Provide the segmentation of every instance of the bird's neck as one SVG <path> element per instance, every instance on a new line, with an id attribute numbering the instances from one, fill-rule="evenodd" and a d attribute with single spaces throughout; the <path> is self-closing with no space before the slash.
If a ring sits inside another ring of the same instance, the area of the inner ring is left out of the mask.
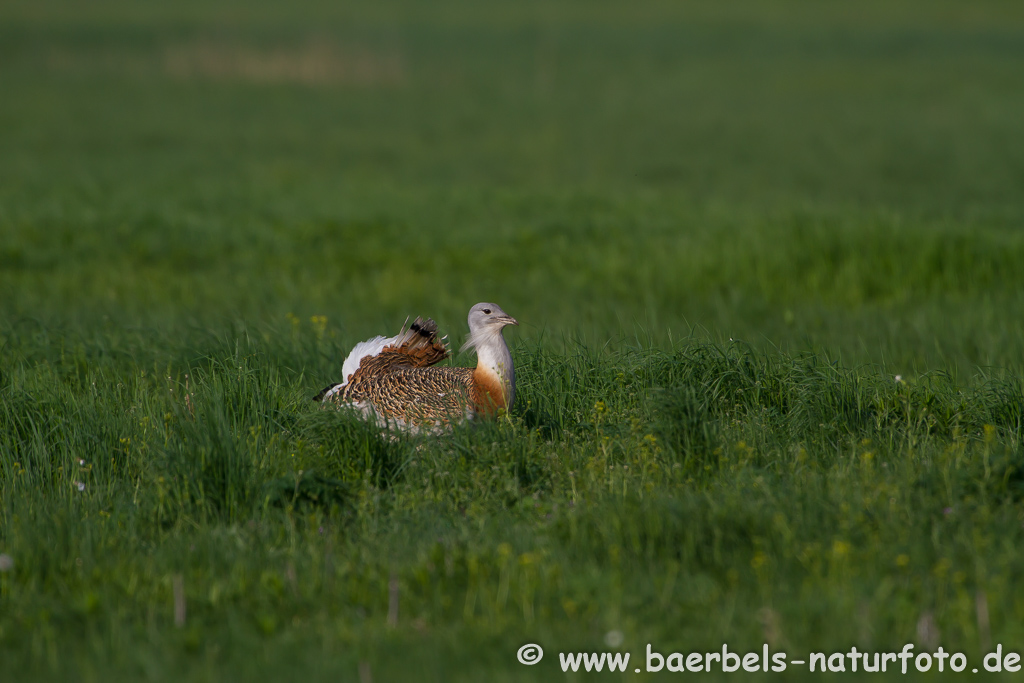
<path id="1" fill-rule="evenodd" d="M 485 410 L 490 409 L 502 408 L 507 411 L 511 409 L 515 396 L 515 380 L 513 362 L 510 352 L 500 332 L 478 339 L 475 344 L 478 357 L 478 363 L 473 375 Z"/>

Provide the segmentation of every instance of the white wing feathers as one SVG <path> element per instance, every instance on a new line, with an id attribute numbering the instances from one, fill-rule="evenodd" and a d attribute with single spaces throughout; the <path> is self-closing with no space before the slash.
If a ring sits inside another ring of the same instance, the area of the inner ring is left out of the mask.
<path id="1" fill-rule="evenodd" d="M 358 369 L 363 358 L 370 356 L 375 356 L 388 346 L 396 344 L 404 335 L 404 331 L 398 335 L 388 338 L 379 335 L 355 345 L 344 361 L 342 371 L 343 381 L 333 386 L 322 394 L 318 399 L 326 400 L 343 391 L 353 373 Z"/>
<path id="2" fill-rule="evenodd" d="M 343 377 L 343 382 L 340 386 L 344 386 L 348 381 L 351 375 L 358 369 L 363 358 L 369 356 L 376 356 L 386 347 L 392 345 L 396 345 L 404 334 L 400 334 L 393 337 L 387 338 L 381 336 L 377 336 L 365 341 L 356 344 L 344 361 L 342 373 Z"/>

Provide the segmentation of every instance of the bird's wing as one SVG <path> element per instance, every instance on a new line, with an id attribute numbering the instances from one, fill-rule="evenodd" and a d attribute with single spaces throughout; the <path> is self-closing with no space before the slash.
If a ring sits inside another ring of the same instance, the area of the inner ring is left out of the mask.
<path id="1" fill-rule="evenodd" d="M 404 367 L 424 368 L 435 364 L 447 358 L 450 354 L 444 339 L 437 336 L 437 324 L 431 319 L 423 319 L 418 317 L 408 329 L 403 329 L 398 335 L 388 338 L 380 336 L 358 343 L 344 360 L 342 371 L 343 381 L 329 385 L 313 399 L 317 401 L 340 398 L 346 386 L 360 377 L 377 377 Z"/>
<path id="2" fill-rule="evenodd" d="M 437 336 L 437 324 L 431 319 L 417 318 L 409 329 L 390 339 L 374 354 L 363 354 L 355 372 L 374 374 L 385 373 L 400 367 L 429 367 L 449 357 L 449 351 L 444 341 Z"/>
<path id="3" fill-rule="evenodd" d="M 448 424 L 461 421 L 475 411 L 472 368 L 436 367 L 419 368 L 401 367 L 379 375 L 356 373 L 339 397 L 343 402 L 371 403 L 375 411 L 386 418 L 416 424 Z"/>

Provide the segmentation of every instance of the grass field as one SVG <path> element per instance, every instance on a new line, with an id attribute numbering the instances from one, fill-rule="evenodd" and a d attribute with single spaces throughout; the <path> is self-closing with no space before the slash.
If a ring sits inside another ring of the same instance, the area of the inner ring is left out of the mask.
<path id="1" fill-rule="evenodd" d="M 644 672 L 646 652 L 773 651 L 803 660 L 812 652 L 962 651 L 971 671 L 992 648 L 1024 653 L 1024 450 L 1024 87 L 1024 5 L 1007 2 L 586 2 L 469 3 L 67 2 L 13 0 L 0 9 L 0 680 L 258 680 L 387 681 L 668 680 L 689 674 Z M 389 439 L 345 413 L 321 409 L 308 398 L 338 376 L 348 348 L 373 334 L 396 332 L 408 315 L 433 316 L 458 347 L 470 305 L 494 300 L 523 324 L 506 331 L 517 367 L 518 402 L 508 417 L 428 439 Z M 560 673 L 558 652 L 630 652 L 627 673 Z M 525 642 L 547 652 L 535 667 L 515 660 Z M 792 665 L 785 674 L 745 673 L 747 679 L 800 678 L 808 667 Z"/>

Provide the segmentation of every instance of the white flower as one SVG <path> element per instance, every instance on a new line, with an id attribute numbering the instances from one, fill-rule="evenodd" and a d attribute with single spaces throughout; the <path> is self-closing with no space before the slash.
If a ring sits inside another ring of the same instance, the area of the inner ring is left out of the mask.
<path id="1" fill-rule="evenodd" d="M 5 553 L 0 553 L 0 572 L 5 572 L 9 571 L 13 568 L 14 564 L 13 558 L 9 555 Z"/>
<path id="2" fill-rule="evenodd" d="M 617 648 L 624 642 L 624 634 L 619 630 L 615 629 L 605 633 L 604 641 L 607 646 L 611 648 Z"/>
<path id="3" fill-rule="evenodd" d="M 86 486 L 84 482 L 77 481 L 76 480 L 75 485 L 80 492 L 84 491 Z"/>

